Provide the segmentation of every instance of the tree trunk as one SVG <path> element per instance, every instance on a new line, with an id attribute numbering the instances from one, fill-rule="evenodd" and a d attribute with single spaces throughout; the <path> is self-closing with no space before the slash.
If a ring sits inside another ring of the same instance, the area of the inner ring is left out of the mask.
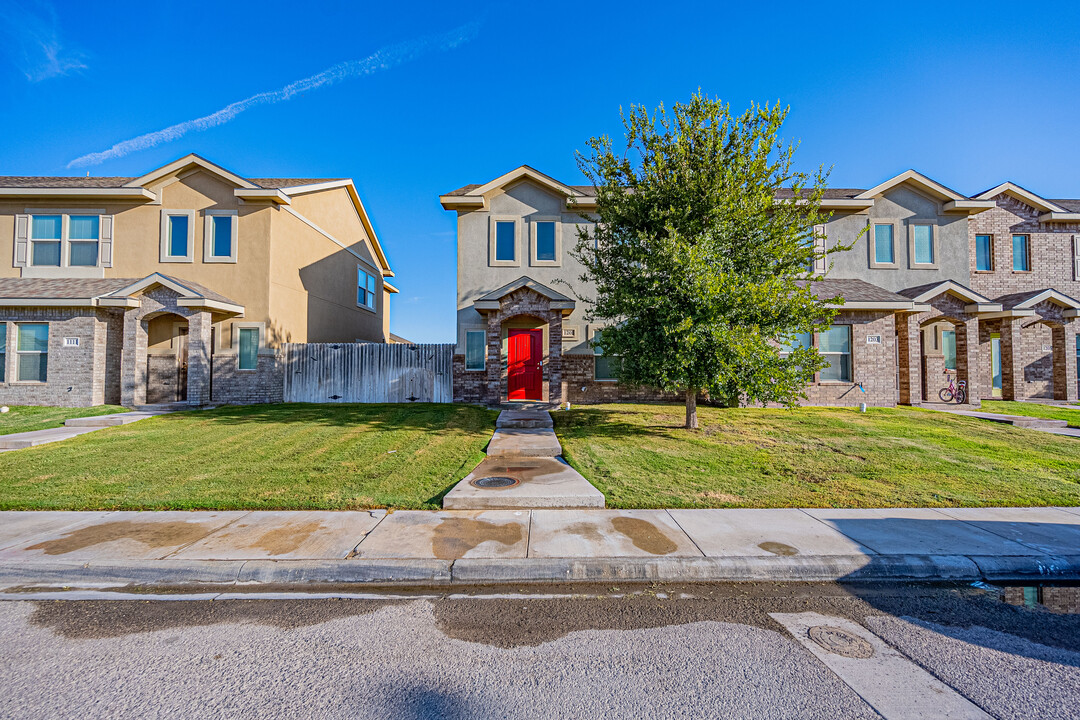
<path id="1" fill-rule="evenodd" d="M 698 429 L 696 389 L 690 388 L 686 390 L 686 414 L 685 429 Z"/>

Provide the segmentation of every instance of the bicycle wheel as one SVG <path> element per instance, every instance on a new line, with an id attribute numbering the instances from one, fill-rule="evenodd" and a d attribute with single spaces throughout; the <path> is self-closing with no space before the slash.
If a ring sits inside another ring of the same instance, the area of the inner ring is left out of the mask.
<path id="1" fill-rule="evenodd" d="M 956 393 L 955 396 L 956 401 L 958 404 L 962 404 L 966 402 L 966 390 L 963 388 L 959 388 Z"/>
<path id="2" fill-rule="evenodd" d="M 939 397 L 943 403 L 947 403 L 952 402 L 954 398 L 953 392 L 947 388 L 944 388 L 939 391 Z"/>

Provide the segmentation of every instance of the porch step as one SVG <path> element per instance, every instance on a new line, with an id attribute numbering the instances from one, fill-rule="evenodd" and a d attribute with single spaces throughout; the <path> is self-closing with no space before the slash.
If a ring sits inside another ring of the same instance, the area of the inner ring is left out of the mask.
<path id="1" fill-rule="evenodd" d="M 496 427 L 500 429 L 507 428 L 553 428 L 552 416 L 547 411 L 529 410 L 503 410 L 497 419 Z"/>
<path id="2" fill-rule="evenodd" d="M 494 458 L 553 458 L 561 455 L 561 446 L 553 430 L 546 428 L 501 428 L 496 430 L 487 448 L 487 456 Z"/>
<path id="3" fill-rule="evenodd" d="M 466 477 L 444 496 L 443 505 L 444 509 L 517 509 L 540 508 L 604 508 L 605 496 L 571 467 L 559 458 L 488 458 L 482 462 Z M 502 488 L 484 488 L 473 485 L 471 481 L 488 477 L 510 477 L 518 484 Z"/>
<path id="4" fill-rule="evenodd" d="M 125 425 L 160 414 L 164 412 L 130 412 L 88 417 L 67 419 L 64 424 L 67 427 L 99 428 Z"/>

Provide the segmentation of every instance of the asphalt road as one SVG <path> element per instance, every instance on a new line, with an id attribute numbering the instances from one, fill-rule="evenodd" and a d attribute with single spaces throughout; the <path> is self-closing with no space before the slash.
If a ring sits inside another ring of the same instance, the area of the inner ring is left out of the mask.
<path id="1" fill-rule="evenodd" d="M 416 593 L 403 597 L 365 599 L 0 601 L 0 718 L 17 718 L 601 718 L 605 717 L 850 718 L 880 717 L 857 691 L 860 679 L 842 678 L 798 642 L 770 613 L 814 613 L 856 623 L 956 693 L 963 702 L 994 717 L 1076 718 L 1080 701 L 1080 615 L 1007 604 L 996 590 L 947 586 L 890 585 L 872 586 L 741 584 L 736 585 L 510 589 Z M 903 717 L 902 704 L 877 707 L 885 717 Z"/>

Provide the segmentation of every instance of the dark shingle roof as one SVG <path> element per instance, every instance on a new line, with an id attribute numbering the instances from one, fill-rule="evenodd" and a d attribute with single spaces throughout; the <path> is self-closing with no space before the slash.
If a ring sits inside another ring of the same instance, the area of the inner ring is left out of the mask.
<path id="1" fill-rule="evenodd" d="M 470 184 L 443 194 L 445 196 L 464 196 L 469 194 L 481 186 L 480 184 Z M 583 195 L 591 197 L 596 195 L 596 187 L 589 185 L 572 185 L 571 188 Z"/>
<path id="2" fill-rule="evenodd" d="M 1080 212 L 1080 199 L 1051 199 L 1049 201 L 1071 212 Z"/>
<path id="3" fill-rule="evenodd" d="M 851 199 L 864 192 L 864 189 L 850 188 L 827 188 L 824 192 L 823 199 Z M 780 188 L 775 193 L 776 199 L 790 199 L 796 197 L 793 188 Z"/>
<path id="4" fill-rule="evenodd" d="M 111 295 L 126 287 L 138 282 L 144 278 L 0 278 L 0 299 L 52 299 L 56 300 L 96 298 Z M 241 304 L 198 283 L 162 274 L 162 276 L 189 289 L 197 295 L 209 300 L 237 305 Z"/>
<path id="5" fill-rule="evenodd" d="M 93 279 L 81 278 L 0 278 L 0 298 L 83 299 L 107 295 L 135 282 L 137 280 L 120 278 Z"/>
<path id="6" fill-rule="evenodd" d="M 810 282 L 811 291 L 819 298 L 828 298 L 839 296 L 850 302 L 910 302 L 910 298 L 906 297 L 861 280 L 853 279 L 824 279 L 824 280 Z"/>
<path id="7" fill-rule="evenodd" d="M 42 176 L 0 176 L 0 188 L 40 188 L 44 189 L 63 188 L 119 188 L 137 178 L 130 177 L 78 177 Z M 263 188 L 278 189 L 342 180 L 339 178 L 252 178 L 248 181 Z"/>
<path id="8" fill-rule="evenodd" d="M 1013 309 L 1019 305 L 1023 304 L 1033 297 L 1049 290 L 1053 290 L 1059 294 L 1080 305 L 1079 302 L 1062 292 L 1053 288 L 1045 288 L 1035 290 L 1027 291 L 1005 295 L 995 299 L 994 302 L 1001 304 L 1005 310 Z"/>

